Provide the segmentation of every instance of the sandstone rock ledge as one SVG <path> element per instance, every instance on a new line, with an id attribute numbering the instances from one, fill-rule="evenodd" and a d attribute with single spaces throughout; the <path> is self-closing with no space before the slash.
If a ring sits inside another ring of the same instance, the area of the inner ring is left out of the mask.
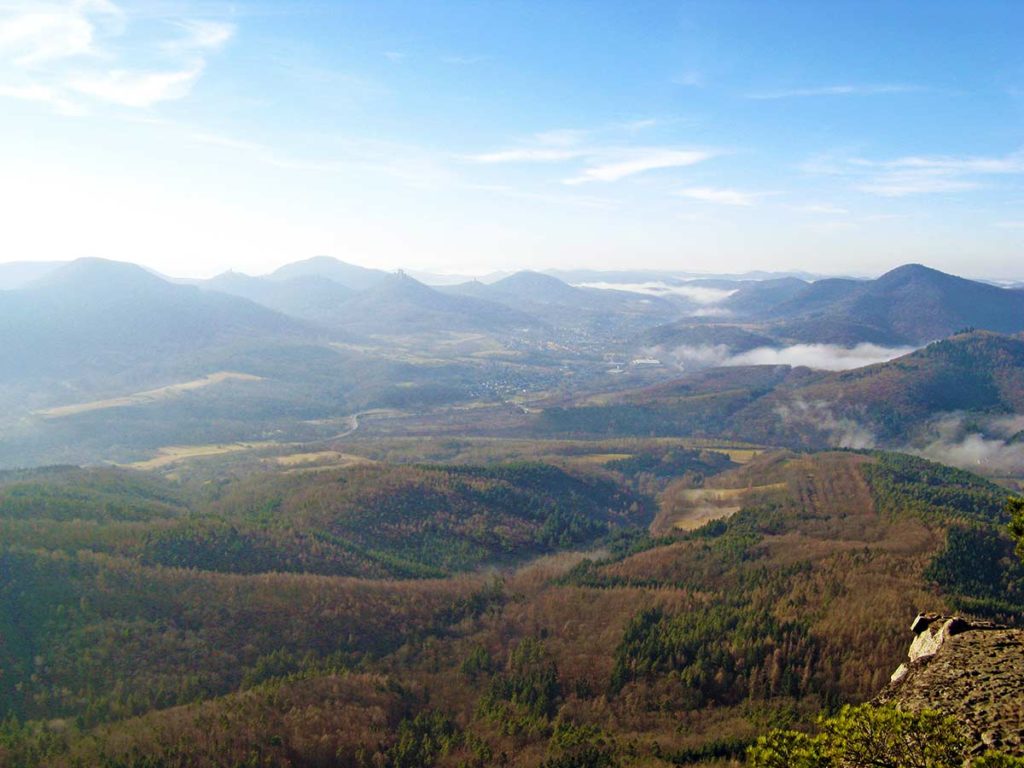
<path id="1" fill-rule="evenodd" d="M 900 666 L 876 700 L 882 704 L 892 704 L 907 710 L 933 709 L 954 717 L 963 724 L 971 744 L 970 754 L 980 754 L 989 749 L 999 749 L 1011 754 L 1024 755 L 1024 630 L 934 614 L 919 614 L 911 628 L 916 635 L 909 652 L 909 662 Z"/>

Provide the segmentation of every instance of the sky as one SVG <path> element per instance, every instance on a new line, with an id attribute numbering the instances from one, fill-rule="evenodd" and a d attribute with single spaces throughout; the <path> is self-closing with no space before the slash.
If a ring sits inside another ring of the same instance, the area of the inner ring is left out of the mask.
<path id="1" fill-rule="evenodd" d="M 258 275 L 289 262 L 322 254 L 369 266 L 477 275 L 524 268 L 664 269 L 721 273 L 759 269 L 870 276 L 910 261 L 973 277 L 1024 279 L 1024 2 L 675 2 L 527 1 L 217 2 L 90 0 L 59 2 L 0 0 L 0 261 L 101 257 L 131 261 L 177 276 L 210 276 L 230 268 Z"/>

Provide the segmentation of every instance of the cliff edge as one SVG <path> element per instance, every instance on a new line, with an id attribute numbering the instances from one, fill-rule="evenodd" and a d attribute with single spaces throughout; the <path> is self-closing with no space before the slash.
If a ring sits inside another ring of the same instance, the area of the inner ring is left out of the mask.
<path id="1" fill-rule="evenodd" d="M 927 613 L 916 616 L 911 628 L 915 636 L 910 648 L 908 662 L 899 667 L 875 701 L 908 710 L 932 709 L 954 717 L 963 724 L 971 754 L 980 754 L 989 749 L 998 749 L 1014 755 L 1024 755 L 1024 631 L 958 617 Z"/>

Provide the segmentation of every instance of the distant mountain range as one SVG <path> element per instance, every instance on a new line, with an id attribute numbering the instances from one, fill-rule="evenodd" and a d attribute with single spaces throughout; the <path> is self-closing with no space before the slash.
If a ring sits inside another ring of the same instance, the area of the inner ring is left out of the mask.
<path id="1" fill-rule="evenodd" d="M 560 335 L 576 332 L 582 338 L 625 338 L 631 334 L 678 316 L 688 310 L 684 303 L 622 290 L 609 290 L 572 286 L 552 276 L 538 272 L 522 271 L 488 284 L 477 281 L 444 288 L 447 293 L 464 295 L 505 305 L 540 319 Z"/>
<path id="2" fill-rule="evenodd" d="M 378 286 L 392 274 L 382 270 L 372 269 L 346 263 L 328 256 L 320 256 L 288 264 L 279 268 L 267 277 L 271 280 L 287 280 L 299 277 L 311 277 L 328 279 L 354 291 L 364 290 Z"/>
<path id="3" fill-rule="evenodd" d="M 1024 293 L 956 277 L 916 264 L 897 268 L 872 281 L 860 281 L 836 279 L 818 281 L 769 309 L 766 316 L 783 320 L 780 329 L 801 340 L 843 343 L 862 340 L 874 330 L 878 337 L 892 343 L 922 343 L 944 337 L 967 326 L 1008 333 L 1024 330 Z M 814 325 L 822 321 L 828 325 L 828 337 L 814 336 Z"/>
<path id="4" fill-rule="evenodd" d="M 404 273 L 398 273 L 387 277 L 369 289 L 357 295 L 339 308 L 336 321 L 340 326 L 360 332 L 378 335 L 441 334 L 451 331 L 509 333 L 519 329 L 535 328 L 542 324 L 539 319 L 517 309 L 486 299 L 440 291 L 427 286 Z"/>
<path id="5" fill-rule="evenodd" d="M 15 290 L 20 289 L 60 267 L 67 262 L 17 262 L 0 263 L 0 290 Z"/>
<path id="6" fill-rule="evenodd" d="M 21 286 L 0 292 L 0 327 L 8 338 L 8 363 L 0 377 L 65 370 L 67 365 L 118 365 L 214 343 L 280 337 L 313 339 L 333 335 L 337 338 L 435 336 L 452 332 L 491 335 L 507 340 L 527 334 L 567 343 L 606 344 L 609 351 L 642 354 L 645 347 L 716 347 L 732 354 L 757 348 L 807 344 L 918 346 L 971 327 L 1010 334 L 1024 330 L 1024 291 L 963 279 L 919 265 L 905 265 L 874 280 L 826 279 L 810 283 L 794 276 L 756 280 L 704 279 L 680 282 L 658 296 L 632 290 L 573 286 L 549 274 L 523 271 L 488 284 L 478 281 L 433 288 L 401 272 L 394 274 L 319 257 L 285 266 L 264 278 L 230 272 L 192 286 L 173 284 L 137 266 L 89 258 L 61 265 L 9 264 L 0 269 L 0 284 Z"/>
<path id="7" fill-rule="evenodd" d="M 172 284 L 135 265 L 92 259 L 83 259 L 61 266 L 20 290 L 0 292 L 0 332 L 6 361 L 0 369 L 0 381 L 36 377 L 71 379 L 117 369 L 174 367 L 184 359 L 201 357 L 210 347 L 314 336 L 314 330 L 299 321 L 250 301 L 193 287 Z"/>
<path id="8" fill-rule="evenodd" d="M 544 430 L 711 434 L 782 445 L 860 445 L 925 439 L 929 421 L 942 413 L 1024 414 L 1015 366 L 1024 366 L 1016 334 L 1024 330 L 1024 291 L 958 278 L 918 265 L 903 266 L 874 280 L 828 279 L 811 283 L 797 277 L 679 280 L 656 291 L 572 285 L 546 273 L 524 271 L 493 281 L 431 287 L 407 274 L 371 270 L 318 256 L 258 278 L 231 272 L 191 285 L 172 282 L 136 265 L 92 259 L 49 265 L 2 265 L 0 299 L 0 407 L 8 457 L 30 452 L 37 435 L 42 446 L 97 439 L 104 446 L 185 439 L 199 424 L 211 440 L 330 433 L 332 419 L 365 408 L 419 409 L 556 394 L 562 404 L 592 393 L 633 392 L 621 403 L 640 410 L 620 424 L 611 411 L 551 413 Z M 971 328 L 978 330 L 883 365 L 837 374 L 773 363 L 799 362 L 820 367 L 816 358 L 874 344 L 842 368 L 888 358 Z M 122 397 L 117 429 L 106 410 L 91 407 L 60 424 L 92 423 L 85 433 L 23 417 L 28 414 Z M 223 373 L 216 386 L 164 404 L 142 394 Z M 144 425 L 145 413 L 161 412 L 160 429 Z M 861 430 L 860 437 L 839 437 L 838 423 Z M 93 451 L 82 442 L 76 458 Z"/>
<path id="9" fill-rule="evenodd" d="M 779 346 L 798 343 L 850 345 L 860 343 L 891 345 L 921 345 L 971 327 L 1011 334 L 1024 330 L 1024 292 L 949 275 L 920 265 L 904 265 L 874 280 L 824 279 L 809 284 L 793 278 L 738 284 L 733 294 L 713 306 L 722 313 L 710 318 L 680 320 L 665 328 L 653 329 L 646 338 L 661 344 L 686 344 L 694 335 L 693 327 L 742 322 Z"/>
<path id="10" fill-rule="evenodd" d="M 681 345 L 694 335 L 692 327 L 741 324 L 777 344 L 804 343 L 854 344 L 864 342 L 893 345 L 923 344 L 969 327 L 1008 333 L 1024 330 L 1024 291 L 1017 285 L 1008 287 L 960 278 L 920 265 L 905 265 L 872 280 L 841 278 L 816 279 L 803 273 L 754 273 L 738 276 L 687 277 L 682 272 L 581 270 L 543 273 L 526 271 L 492 280 L 430 286 L 403 272 L 405 279 L 448 297 L 466 297 L 491 304 L 471 304 L 446 301 L 424 290 L 397 292 L 386 287 L 396 275 L 321 256 L 285 265 L 267 276 L 256 277 L 230 272 L 206 281 L 193 281 L 202 288 L 243 298 L 298 319 L 336 329 L 348 325 L 371 332 L 408 333 L 402 322 L 413 322 L 415 332 L 436 332 L 445 329 L 491 331 L 502 326 L 528 326 L 523 314 L 551 327 L 573 326 L 582 331 L 619 335 L 642 332 L 664 323 L 645 338 L 671 345 L 675 333 Z M 19 290 L 68 265 L 57 262 L 0 264 L 0 290 Z M 371 299 L 355 301 L 357 294 L 384 287 L 387 310 L 376 324 L 366 310 L 380 310 Z M 516 316 L 495 309 L 494 303 L 524 313 Z M 473 312 L 481 312 L 481 323 L 472 322 Z M 352 311 L 343 307 L 354 300 Z"/>
<path id="11" fill-rule="evenodd" d="M 791 277 L 807 281 L 819 280 L 822 275 L 799 271 L 750 271 L 743 273 L 702 273 L 683 270 L 643 270 L 549 269 L 547 273 L 564 281 L 572 283 L 601 282 L 624 283 L 636 283 L 666 281 L 720 280 L 737 281 L 758 281 Z"/>

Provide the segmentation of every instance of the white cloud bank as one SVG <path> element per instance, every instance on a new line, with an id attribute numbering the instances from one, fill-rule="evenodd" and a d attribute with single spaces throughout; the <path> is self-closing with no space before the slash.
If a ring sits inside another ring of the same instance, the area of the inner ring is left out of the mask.
<path id="1" fill-rule="evenodd" d="M 800 344 L 787 347 L 762 347 L 732 356 L 723 365 L 735 366 L 742 365 L 780 365 L 803 366 L 815 369 L 834 371 L 843 371 L 889 361 L 914 351 L 914 347 L 888 347 L 867 343 L 862 343 L 851 347 L 829 344 Z"/>
<path id="2" fill-rule="evenodd" d="M 824 434 L 832 445 L 842 448 L 857 449 L 868 449 L 876 447 L 876 437 L 872 431 L 855 419 L 847 416 L 836 416 L 830 403 L 820 401 L 807 401 L 797 399 L 788 403 L 781 404 L 775 408 L 775 415 L 786 424 L 816 430 Z"/>
<path id="3" fill-rule="evenodd" d="M 1024 443 L 1019 436 L 1024 430 L 1024 415 L 993 418 L 980 425 L 977 418 L 968 420 L 963 414 L 950 414 L 934 421 L 929 427 L 930 437 L 923 446 L 908 448 L 907 451 L 939 462 L 989 475 L 1018 475 L 1024 472 Z"/>
<path id="4" fill-rule="evenodd" d="M 786 347 L 761 347 L 735 354 L 726 344 L 710 345 L 681 345 L 673 348 L 661 347 L 645 350 L 645 354 L 670 361 L 685 370 L 690 370 L 709 367 L 730 367 L 754 365 L 777 365 L 802 366 L 818 370 L 843 371 L 888 361 L 914 351 L 913 347 L 886 347 L 865 343 L 849 347 L 827 344 L 803 344 Z"/>
<path id="5" fill-rule="evenodd" d="M 673 285 L 658 281 L 654 281 L 634 283 L 616 283 L 615 282 L 588 282 L 575 284 L 577 287 L 624 291 L 654 296 L 678 295 L 684 297 L 697 304 L 704 306 L 712 305 L 720 303 L 736 293 L 736 289 L 722 289 L 702 286 L 686 285 Z"/>

